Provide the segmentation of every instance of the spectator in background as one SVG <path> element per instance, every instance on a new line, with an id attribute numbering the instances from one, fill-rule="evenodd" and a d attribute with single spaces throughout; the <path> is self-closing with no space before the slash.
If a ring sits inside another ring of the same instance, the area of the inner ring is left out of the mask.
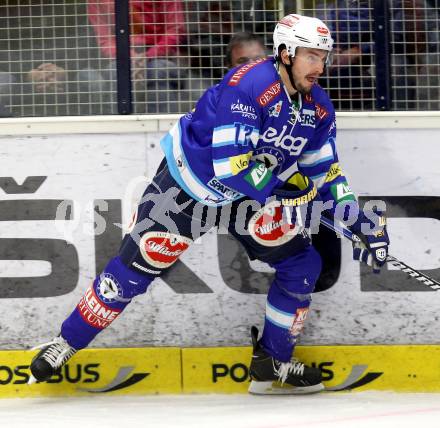
<path id="1" fill-rule="evenodd" d="M 264 45 L 261 39 L 253 33 L 245 32 L 238 32 L 233 35 L 226 48 L 225 63 L 226 68 L 230 69 L 244 63 L 266 57 L 266 53 Z"/>
<path id="2" fill-rule="evenodd" d="M 42 63 L 27 73 L 25 77 L 27 81 L 33 84 L 34 90 L 38 93 L 64 93 L 66 90 L 67 73 L 65 69 L 52 63 Z"/>
<path id="3" fill-rule="evenodd" d="M 371 2 L 367 0 L 337 0 L 333 3 L 316 7 L 322 13 L 316 14 L 328 23 L 330 31 L 335 35 L 335 43 L 333 63 L 328 72 L 328 79 L 322 79 L 323 86 L 327 87 L 337 110 L 369 110 L 375 108 L 375 79 L 373 66 L 374 52 L 374 16 Z M 418 109 L 429 108 L 427 101 L 430 95 L 423 93 L 423 87 L 427 83 L 424 74 L 438 75 L 430 64 L 438 61 L 438 34 L 434 31 L 429 31 L 429 19 L 433 20 L 434 27 L 439 18 L 438 11 L 425 0 L 388 0 L 389 4 L 391 21 L 390 39 L 392 43 L 391 58 L 393 94 L 393 108 L 397 110 Z M 430 47 L 435 45 L 436 57 L 430 54 Z"/>
<path id="4" fill-rule="evenodd" d="M 238 32 L 233 35 L 226 47 L 224 57 L 218 59 L 222 61 L 222 66 L 216 71 L 221 71 L 223 76 L 225 71 L 249 61 L 266 57 L 266 51 L 263 41 L 255 34 L 248 32 Z M 194 99 L 198 99 L 203 95 L 204 91 L 212 85 L 212 79 L 204 79 L 191 74 L 191 69 L 187 87 L 188 90 L 184 92 L 187 97 L 186 102 L 181 104 L 183 111 L 188 111 L 193 109 L 194 105 Z M 189 99 L 190 96 L 193 100 Z"/>
<path id="5" fill-rule="evenodd" d="M 99 94 L 102 82 L 81 82 L 80 75 L 86 67 L 96 66 L 93 60 L 98 54 L 93 43 L 94 35 L 90 34 L 85 16 L 85 5 L 67 4 L 37 4 L 33 2 L 25 4 L 16 0 L 11 0 L 5 5 L 0 5 L 0 102 L 9 108 L 14 116 L 47 116 L 89 114 L 100 113 Z"/>
<path id="6" fill-rule="evenodd" d="M 132 74 L 136 94 L 145 93 L 145 100 L 147 104 L 147 113 L 158 113 L 177 112 L 177 99 L 180 79 L 177 73 L 177 64 L 175 60 L 182 37 L 184 21 L 183 8 L 181 0 L 169 1 L 145 1 L 133 0 L 129 2 L 130 8 L 130 18 Z M 114 0 L 88 1 L 88 18 L 94 29 L 102 56 L 110 60 L 110 76 L 105 76 L 109 80 L 115 80 L 116 76 L 116 41 L 114 27 L 115 8 Z"/>
<path id="7" fill-rule="evenodd" d="M 240 1 L 225 1 L 187 2 L 188 16 L 188 27 L 187 54 L 191 59 L 190 66 L 200 72 L 200 77 L 212 81 L 219 80 L 223 77 L 224 67 L 224 58 L 228 55 L 226 46 L 234 33 L 239 35 L 238 31 L 244 31 L 249 34 L 256 33 L 266 33 L 272 30 L 267 28 L 267 22 L 275 22 L 278 11 L 278 3 L 274 0 L 242 0 Z M 259 41 L 263 47 L 264 42 Z M 204 89 L 211 85 L 206 85 Z"/>
<path id="8" fill-rule="evenodd" d="M 185 98 L 181 111 L 186 111 L 192 108 L 194 104 L 202 95 L 204 91 L 222 78 L 225 70 L 225 64 L 224 59 L 227 54 L 226 47 L 233 34 L 239 31 L 262 34 L 266 34 L 272 30 L 268 24 L 277 20 L 279 3 L 275 0 L 242 0 L 240 1 L 189 1 L 185 3 L 188 17 L 187 22 L 188 35 L 182 48 L 182 62 L 186 62 L 185 66 L 188 71 L 187 84 L 182 94 Z"/>
<path id="9" fill-rule="evenodd" d="M 188 2 L 188 27 L 187 50 L 186 54 L 190 60 L 190 66 L 196 71 L 200 78 L 210 80 L 210 83 L 201 88 L 200 94 L 216 80 L 220 80 L 223 76 L 224 72 L 224 68 L 223 59 L 225 55 L 225 47 L 234 31 L 233 25 L 234 17 L 230 4 L 239 2 Z"/>
<path id="10" fill-rule="evenodd" d="M 325 19 L 331 32 L 335 38 L 335 46 L 333 52 L 333 62 L 327 73 L 327 77 L 319 80 L 327 90 L 334 103 L 336 110 L 367 110 L 374 109 L 374 83 L 372 77 L 371 63 L 373 48 L 373 43 L 370 28 L 371 21 L 369 0 L 337 0 L 333 3 L 327 3 L 316 7 L 321 12 L 316 15 L 322 19 Z"/>
<path id="11" fill-rule="evenodd" d="M 429 1 L 425 0 L 389 0 L 391 3 L 393 19 L 392 36 L 394 43 L 393 59 L 392 63 L 393 69 L 393 85 L 397 87 L 394 92 L 393 108 L 397 110 L 440 110 L 439 86 L 440 82 L 440 72 L 439 37 L 438 28 L 440 17 L 438 0 Z"/>

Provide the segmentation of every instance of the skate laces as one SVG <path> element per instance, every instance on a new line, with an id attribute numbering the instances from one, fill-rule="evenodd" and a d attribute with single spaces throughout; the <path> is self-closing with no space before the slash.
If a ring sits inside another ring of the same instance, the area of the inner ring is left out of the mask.
<path id="1" fill-rule="evenodd" d="M 301 376 L 304 374 L 304 364 L 299 361 L 293 358 L 290 362 L 278 362 L 279 365 L 278 368 L 274 367 L 275 374 L 277 375 L 282 384 L 284 384 L 287 378 L 291 374 Z"/>
<path id="2" fill-rule="evenodd" d="M 41 356 L 45 360 L 54 368 L 58 368 L 59 367 L 76 353 L 76 349 L 72 348 L 60 335 L 51 341 L 37 346 L 31 349 L 34 350 L 47 348 Z"/>

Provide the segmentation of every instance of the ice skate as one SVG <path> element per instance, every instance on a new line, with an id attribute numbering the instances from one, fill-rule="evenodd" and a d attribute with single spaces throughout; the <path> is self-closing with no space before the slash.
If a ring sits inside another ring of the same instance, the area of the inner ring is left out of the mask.
<path id="1" fill-rule="evenodd" d="M 323 390 L 321 371 L 317 368 L 309 367 L 294 358 L 289 362 L 280 362 L 276 360 L 264 351 L 258 343 L 258 329 L 254 326 L 251 330 L 251 334 L 253 346 L 253 353 L 250 368 L 251 383 L 248 390 L 251 394 L 284 395 L 290 395 L 315 393 Z"/>
<path id="2" fill-rule="evenodd" d="M 48 379 L 74 355 L 77 351 L 66 342 L 62 336 L 57 336 L 50 342 L 45 343 L 34 348 L 32 350 L 38 349 L 42 350 L 33 358 L 30 368 L 32 374 L 27 384 L 32 384 L 37 381 L 42 382 Z"/>

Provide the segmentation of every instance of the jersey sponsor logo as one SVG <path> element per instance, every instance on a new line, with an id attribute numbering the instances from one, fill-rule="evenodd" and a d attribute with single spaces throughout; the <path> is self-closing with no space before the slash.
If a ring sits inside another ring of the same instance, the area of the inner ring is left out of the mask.
<path id="1" fill-rule="evenodd" d="M 306 126 L 315 128 L 315 110 L 305 109 L 303 109 L 300 114 L 301 122 L 300 120 L 301 126 Z"/>
<path id="2" fill-rule="evenodd" d="M 265 165 L 267 169 L 273 172 L 276 169 L 280 166 L 283 165 L 285 160 L 281 149 L 278 149 L 273 147 L 263 146 L 254 151 L 252 158 L 252 160 L 256 161 Z"/>
<path id="3" fill-rule="evenodd" d="M 282 212 L 282 208 L 277 200 L 266 205 L 251 217 L 248 227 L 249 232 L 253 239 L 260 244 L 265 246 L 272 247 L 281 245 L 291 240 L 297 233 L 295 229 L 295 225 L 284 222 Z"/>
<path id="4" fill-rule="evenodd" d="M 304 323 L 306 319 L 309 309 L 310 308 L 298 308 L 295 315 L 292 325 L 289 330 L 290 334 L 294 337 L 298 336 L 301 332 L 304 326 Z"/>
<path id="5" fill-rule="evenodd" d="M 286 26 L 290 28 L 297 24 L 300 18 L 298 16 L 291 14 L 282 18 L 279 24 Z"/>
<path id="6" fill-rule="evenodd" d="M 248 63 L 239 68 L 231 77 L 228 83 L 228 86 L 237 86 L 242 78 L 253 68 L 260 63 L 266 60 L 264 59 L 258 59 L 256 60 Z"/>
<path id="7" fill-rule="evenodd" d="M 147 232 L 142 237 L 139 245 L 141 254 L 145 261 L 154 267 L 163 269 L 172 265 L 177 259 L 189 246 L 193 242 L 189 238 L 167 232 L 157 232 Z"/>
<path id="8" fill-rule="evenodd" d="M 322 120 L 327 117 L 329 113 L 328 112 L 325 108 L 318 104 L 316 104 L 315 107 L 316 114 L 318 117 L 318 118 Z"/>
<path id="9" fill-rule="evenodd" d="M 270 117 L 279 117 L 279 113 L 280 114 L 283 102 L 281 99 L 279 102 L 269 108 L 268 112 Z"/>
<path id="10" fill-rule="evenodd" d="M 207 186 L 209 187 L 218 193 L 220 193 L 226 199 L 230 200 L 234 200 L 242 195 L 241 193 L 234 190 L 225 185 L 215 178 L 212 178 L 208 183 L 207 181 Z"/>
<path id="11" fill-rule="evenodd" d="M 332 164 L 328 172 L 327 173 L 325 180 L 325 183 L 328 183 L 334 181 L 337 177 L 342 175 L 342 171 L 338 162 Z"/>
<path id="12" fill-rule="evenodd" d="M 107 306 L 97 295 L 94 290 L 92 284 L 86 291 L 77 306 L 79 313 L 86 323 L 95 328 L 100 329 L 104 329 L 113 321 L 117 318 L 121 311 Z"/>
<path id="13" fill-rule="evenodd" d="M 252 154 L 252 151 L 250 151 L 246 154 L 244 154 L 230 157 L 229 159 L 232 175 L 236 175 L 249 166 L 249 161 Z"/>
<path id="14" fill-rule="evenodd" d="M 263 189 L 269 181 L 272 175 L 270 170 L 266 168 L 264 164 L 259 163 L 253 167 L 249 173 L 243 178 L 247 181 L 254 187 L 258 190 Z"/>
<path id="15" fill-rule="evenodd" d="M 280 81 L 278 81 L 273 83 L 262 92 L 257 98 L 257 100 L 260 106 L 264 107 L 281 93 L 281 85 Z"/>
<path id="16" fill-rule="evenodd" d="M 312 103 L 314 102 L 312 96 L 310 94 L 306 94 L 304 98 L 305 102 L 308 103 Z"/>
<path id="17" fill-rule="evenodd" d="M 105 303 L 111 303 L 117 301 L 120 296 L 121 298 L 123 294 L 122 292 L 122 288 L 119 283 L 113 275 L 109 273 L 104 272 L 99 278 L 99 283 L 96 289 L 98 297 Z"/>
<path id="18" fill-rule="evenodd" d="M 237 102 L 231 104 L 231 113 L 236 113 L 241 114 L 241 116 L 245 118 L 249 118 L 255 120 L 257 117 L 255 109 L 253 106 L 248 105 L 241 103 L 239 99 L 237 99 Z"/>
<path id="19" fill-rule="evenodd" d="M 335 200 L 338 202 L 345 200 L 355 200 L 354 194 L 353 193 L 346 182 L 342 182 L 337 184 L 330 187 L 330 190 Z"/>
<path id="20" fill-rule="evenodd" d="M 280 147 L 288 151 L 291 156 L 299 156 L 304 147 L 308 141 L 308 139 L 303 137 L 295 137 L 291 135 L 285 135 L 287 130 L 287 125 L 284 125 L 279 135 L 278 132 L 275 128 L 270 127 L 265 131 L 261 137 L 262 141 L 269 143 L 273 143 L 275 147 Z"/>

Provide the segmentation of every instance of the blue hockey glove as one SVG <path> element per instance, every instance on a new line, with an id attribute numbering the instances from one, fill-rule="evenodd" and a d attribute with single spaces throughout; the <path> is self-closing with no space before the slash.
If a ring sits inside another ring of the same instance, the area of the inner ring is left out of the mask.
<path id="1" fill-rule="evenodd" d="M 274 189 L 272 194 L 275 196 L 276 200 L 280 202 L 283 209 L 283 218 L 286 223 L 290 224 L 294 224 L 302 230 L 310 228 L 312 220 L 312 215 L 313 201 L 321 199 L 313 182 L 313 181 L 306 176 L 298 172 L 297 172 L 287 180 L 282 188 Z"/>
<path id="2" fill-rule="evenodd" d="M 373 273 L 379 273 L 381 267 L 385 264 L 388 254 L 388 247 L 390 242 L 386 228 L 386 217 L 377 211 L 372 211 L 367 218 L 364 212 L 360 209 L 358 218 L 354 224 L 349 229 L 356 235 L 358 241 L 353 242 L 353 259 L 373 267 Z"/>

